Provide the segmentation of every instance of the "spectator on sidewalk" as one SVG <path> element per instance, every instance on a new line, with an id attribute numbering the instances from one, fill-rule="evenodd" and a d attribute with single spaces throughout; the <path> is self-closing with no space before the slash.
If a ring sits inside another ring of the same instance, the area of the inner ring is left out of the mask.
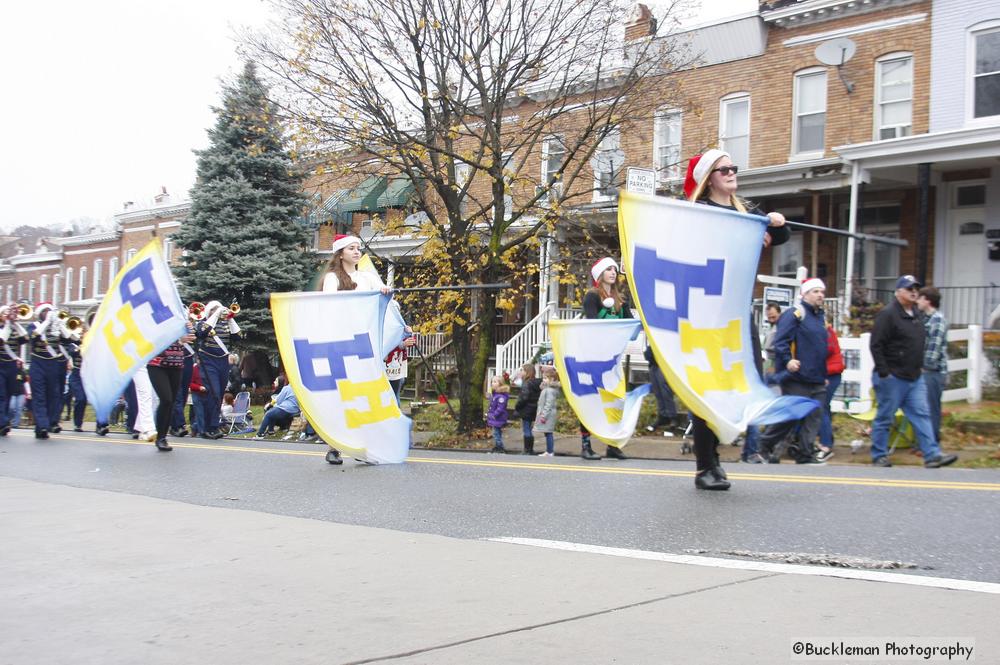
<path id="1" fill-rule="evenodd" d="M 288 429 L 291 425 L 292 421 L 300 412 L 297 399 L 290 385 L 285 385 L 275 398 L 274 406 L 265 412 L 260 426 L 254 439 L 264 439 L 266 434 L 272 434 L 275 428 Z"/>
<path id="2" fill-rule="evenodd" d="M 917 306 L 923 314 L 926 337 L 922 372 L 926 387 L 928 405 L 932 429 L 936 441 L 940 442 L 941 410 L 942 395 L 948 379 L 947 331 L 949 324 L 939 310 L 940 304 L 940 291 L 934 287 L 924 287 L 919 291 Z"/>
<path id="3" fill-rule="evenodd" d="M 657 363 L 651 347 L 647 345 L 643 355 L 648 363 L 649 369 L 650 386 L 657 403 L 657 420 L 648 428 L 651 432 L 662 428 L 666 436 L 674 436 L 679 428 L 678 417 L 674 395 Z"/>
<path id="4" fill-rule="evenodd" d="M 554 367 L 547 366 L 542 369 L 543 378 L 534 426 L 534 430 L 544 434 L 546 442 L 546 451 L 538 456 L 550 457 L 554 456 L 554 433 L 558 415 L 558 399 L 561 392 L 561 385 L 558 380 L 558 376 Z"/>
<path id="5" fill-rule="evenodd" d="M 800 288 L 801 303 L 785 311 L 778 321 L 774 342 L 776 366 L 784 370 L 781 376 L 782 394 L 809 397 L 822 404 L 825 397 L 827 344 L 828 335 L 822 308 L 826 287 L 819 278 L 805 280 Z M 822 417 L 821 409 L 817 408 L 800 421 L 789 421 L 768 426 L 759 438 L 760 455 L 772 463 L 780 462 L 783 440 L 799 423 L 798 444 L 794 450 L 797 464 L 824 464 L 814 456 L 813 447 Z"/>
<path id="6" fill-rule="evenodd" d="M 12 392 L 10 398 L 9 408 L 10 422 L 11 427 L 16 428 L 20 426 L 22 413 L 25 407 L 26 400 L 30 399 L 30 386 L 28 382 L 27 374 L 22 362 L 19 358 L 16 362 L 17 368 L 14 379 Z"/>
<path id="7" fill-rule="evenodd" d="M 510 389 L 501 376 L 494 376 L 491 381 L 491 389 L 490 402 L 486 420 L 488 426 L 493 429 L 494 445 L 490 453 L 501 454 L 506 453 L 503 441 L 503 428 L 508 424 L 508 405 Z"/>
<path id="8" fill-rule="evenodd" d="M 765 371 L 769 373 L 775 371 L 774 362 L 775 362 L 774 343 L 774 339 L 777 328 L 777 323 L 782 312 L 779 304 L 775 302 L 768 302 L 765 311 L 765 317 L 770 325 L 770 329 L 766 332 L 763 344 L 763 349 L 765 356 Z"/>
<path id="9" fill-rule="evenodd" d="M 877 401 L 877 414 L 872 424 L 871 451 L 873 465 L 883 467 L 893 466 L 888 458 L 888 444 L 889 430 L 900 408 L 913 427 L 927 468 L 936 468 L 952 464 L 958 457 L 953 454 L 942 454 L 931 423 L 926 385 L 922 371 L 925 360 L 926 329 L 919 315 L 917 306 L 918 290 L 922 285 L 911 275 L 904 275 L 897 280 L 894 300 L 879 312 L 875 319 L 869 347 L 876 367 L 873 378 Z"/>
<path id="10" fill-rule="evenodd" d="M 845 366 L 837 335 L 832 325 L 827 324 L 828 333 L 826 371 L 827 370 L 825 397 L 819 434 L 819 451 L 816 456 L 820 460 L 826 460 L 833 456 L 834 437 L 833 436 L 831 403 L 834 395 L 841 384 L 842 376 Z"/>
<path id="11" fill-rule="evenodd" d="M 536 378 L 536 372 L 533 364 L 527 363 L 520 369 L 520 389 L 518 399 L 515 405 L 515 412 L 520 418 L 522 422 L 523 444 L 523 454 L 527 455 L 534 454 L 534 439 L 532 427 L 537 414 L 538 403 L 541 392 L 542 379 Z"/>
<path id="12" fill-rule="evenodd" d="M 208 399 L 208 388 L 202 383 L 201 374 L 201 368 L 199 363 L 195 363 L 192 368 L 191 380 L 189 386 L 190 394 L 192 401 L 192 437 L 203 437 L 206 431 L 205 406 Z"/>

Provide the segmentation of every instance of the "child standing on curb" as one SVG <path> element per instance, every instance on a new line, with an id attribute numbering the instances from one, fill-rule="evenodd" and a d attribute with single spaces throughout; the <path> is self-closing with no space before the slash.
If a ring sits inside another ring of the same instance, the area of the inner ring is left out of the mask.
<path id="1" fill-rule="evenodd" d="M 557 373 L 554 367 L 546 366 L 542 371 L 543 380 L 541 393 L 539 397 L 534 429 L 544 434 L 546 443 L 546 451 L 538 456 L 554 457 L 554 433 L 558 414 L 557 401 L 561 391 L 561 386 L 559 382 Z"/>
<path id="2" fill-rule="evenodd" d="M 487 415 L 487 425 L 493 428 L 494 445 L 490 453 L 502 454 L 506 452 L 503 443 L 503 427 L 508 423 L 508 413 L 507 406 L 509 398 L 510 388 L 500 376 L 494 376 L 491 381 L 491 395 L 489 409 Z"/>
<path id="3" fill-rule="evenodd" d="M 521 418 L 524 443 L 523 454 L 527 455 L 534 454 L 534 437 L 532 431 L 532 427 L 537 414 L 538 401 L 540 396 L 542 380 L 536 377 L 534 364 L 528 363 L 521 368 L 521 384 L 519 396 L 515 406 L 515 412 Z"/>

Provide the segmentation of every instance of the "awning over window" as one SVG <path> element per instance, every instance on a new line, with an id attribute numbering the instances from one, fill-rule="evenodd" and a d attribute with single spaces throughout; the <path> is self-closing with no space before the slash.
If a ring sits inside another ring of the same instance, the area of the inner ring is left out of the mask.
<path id="1" fill-rule="evenodd" d="M 373 211 L 378 209 L 378 199 L 386 190 L 388 178 L 382 176 L 369 176 L 358 185 L 349 191 L 333 205 L 332 213 L 346 213 L 358 211 Z"/>
<path id="2" fill-rule="evenodd" d="M 411 180 L 406 177 L 398 177 L 390 180 L 385 190 L 378 198 L 377 204 L 379 209 L 390 208 L 399 208 L 408 207 L 412 196 L 414 192 L 414 188 Z"/>

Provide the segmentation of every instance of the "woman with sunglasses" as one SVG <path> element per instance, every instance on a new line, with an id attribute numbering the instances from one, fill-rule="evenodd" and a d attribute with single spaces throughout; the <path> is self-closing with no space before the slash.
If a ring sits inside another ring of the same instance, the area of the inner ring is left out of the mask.
<path id="1" fill-rule="evenodd" d="M 738 166 L 734 165 L 729 154 L 721 150 L 712 149 L 689 160 L 684 186 L 684 191 L 688 200 L 707 205 L 769 217 L 770 224 L 766 231 L 763 243 L 765 247 L 782 244 L 790 238 L 790 231 L 785 225 L 785 216 L 775 212 L 765 214 L 755 206 L 736 196 Z M 726 473 L 721 467 L 717 450 L 719 440 L 703 419 L 692 414 L 694 446 L 697 468 L 695 485 L 698 489 L 713 490 L 727 490 L 730 486 Z M 763 371 L 759 337 L 751 316 L 751 339 L 753 346 L 753 353 L 758 372 L 763 377 Z"/>

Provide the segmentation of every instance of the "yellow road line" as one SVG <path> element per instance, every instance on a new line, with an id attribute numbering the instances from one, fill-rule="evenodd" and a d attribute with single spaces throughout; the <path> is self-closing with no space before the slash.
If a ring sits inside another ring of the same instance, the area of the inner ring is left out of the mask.
<path id="1" fill-rule="evenodd" d="M 859 486 L 868 487 L 921 489 L 937 489 L 1000 492 L 1000 483 L 844 477 L 832 476 L 729 473 L 729 478 L 735 480 L 804 484 Z M 632 476 L 693 478 L 694 471 L 658 469 L 643 469 L 621 466 L 616 461 L 615 466 L 591 466 L 525 461 L 474 460 L 450 459 L 410 456 L 407 461 L 414 463 L 514 469 L 521 469 Z M 173 439 L 170 444 L 175 448 L 183 448 L 296 456 L 325 457 L 326 448 L 316 451 L 311 451 L 217 444 L 186 443 Z M 72 441 L 109 444 L 153 446 L 152 443 L 130 439 L 89 436 L 71 436 Z M 13 434 L 19 438 L 34 438 L 29 434 Z"/>

